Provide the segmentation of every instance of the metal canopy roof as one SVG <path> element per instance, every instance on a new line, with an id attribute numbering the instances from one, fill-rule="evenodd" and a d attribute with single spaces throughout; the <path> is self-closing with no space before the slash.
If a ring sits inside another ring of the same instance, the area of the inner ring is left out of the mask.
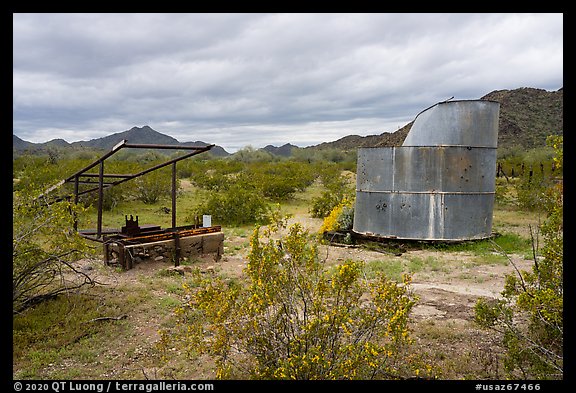
<path id="1" fill-rule="evenodd" d="M 96 235 L 99 238 L 102 234 L 103 189 L 114 186 L 172 164 L 172 227 L 176 227 L 176 162 L 210 150 L 215 145 L 213 144 L 201 147 L 197 146 L 164 145 L 160 144 L 135 144 L 127 143 L 127 140 L 122 140 L 107 153 L 89 165 L 49 188 L 37 198 L 44 196 L 65 183 L 74 183 L 74 203 L 78 203 L 78 196 L 88 193 L 98 191 L 99 195 L 98 202 L 98 219 Z M 191 150 L 190 152 L 134 174 L 118 174 L 104 173 L 104 162 L 113 155 L 124 148 L 148 149 Z M 79 191 L 79 184 L 93 184 L 97 186 L 83 191 Z M 99 173 L 86 173 L 90 170 L 99 165 Z M 70 196 L 57 198 L 51 203 L 72 197 Z M 74 229 L 77 229 L 77 222 L 75 222 Z M 91 181 L 92 178 L 97 178 L 97 181 Z M 112 180 L 104 182 L 105 178 Z"/>

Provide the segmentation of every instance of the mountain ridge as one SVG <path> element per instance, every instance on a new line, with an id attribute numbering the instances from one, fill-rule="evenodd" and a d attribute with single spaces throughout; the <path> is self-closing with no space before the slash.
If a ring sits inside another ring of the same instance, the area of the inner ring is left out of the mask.
<path id="1" fill-rule="evenodd" d="M 100 138 L 96 138 L 86 141 L 80 141 L 69 143 L 62 139 L 57 139 L 42 143 L 34 143 L 23 140 L 13 134 L 13 149 L 18 151 L 25 150 L 39 152 L 52 147 L 86 149 L 96 149 L 108 151 L 121 141 L 126 140 L 132 143 L 176 145 L 183 146 L 199 146 L 203 147 L 210 144 L 200 141 L 179 142 L 178 140 L 168 135 L 159 132 L 146 125 L 140 127 L 134 126 L 129 130 L 108 135 Z M 211 154 L 218 157 L 222 157 L 230 155 L 226 150 L 219 146 L 214 146 L 210 151 Z"/>
<path id="2" fill-rule="evenodd" d="M 552 134 L 557 135 L 563 133 L 563 88 L 553 91 L 527 87 L 523 87 L 515 89 L 494 90 L 479 99 L 500 101 L 500 111 L 498 141 L 498 147 L 519 146 L 523 148 L 530 148 L 543 146 L 547 136 Z M 171 144 L 187 146 L 194 145 L 204 146 L 209 144 L 201 141 L 191 142 L 181 142 L 170 136 L 154 130 L 147 125 L 140 127 L 133 127 L 129 130 L 90 140 L 69 143 L 62 139 L 56 139 L 40 144 L 25 141 L 13 134 L 13 151 L 40 151 L 52 148 L 91 148 L 109 150 L 123 139 L 136 143 Z M 361 147 L 372 147 L 401 146 L 413 123 L 413 120 L 396 131 L 364 136 L 354 135 L 348 135 L 336 140 L 302 148 L 288 143 L 279 147 L 268 145 L 260 149 L 278 156 L 289 157 L 295 149 L 332 149 L 349 150 Z M 230 155 L 226 150 L 219 146 L 215 146 L 210 152 L 213 156 L 224 157 Z"/>
<path id="3" fill-rule="evenodd" d="M 273 145 L 268 145 L 261 149 L 259 150 L 263 150 L 275 155 L 285 157 L 290 157 L 292 154 L 292 150 L 295 149 L 299 149 L 299 147 L 289 143 L 284 144 L 284 145 L 277 147 Z"/>
<path id="4" fill-rule="evenodd" d="M 525 148 L 544 147 L 547 135 L 559 135 L 563 133 L 563 88 L 553 91 L 527 87 L 522 87 L 511 90 L 495 90 L 483 96 L 480 100 L 491 100 L 500 102 L 498 142 L 498 147 L 507 147 L 518 146 Z M 348 150 L 360 147 L 382 147 L 401 146 L 414 121 L 412 121 L 393 133 L 385 132 L 378 135 L 368 135 L 364 137 L 356 135 L 349 135 L 332 142 L 325 142 L 310 148 L 326 149 L 331 148 L 335 149 Z"/>

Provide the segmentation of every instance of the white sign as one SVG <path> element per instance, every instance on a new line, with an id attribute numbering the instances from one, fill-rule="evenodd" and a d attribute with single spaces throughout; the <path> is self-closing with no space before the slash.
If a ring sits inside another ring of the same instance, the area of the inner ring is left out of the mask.
<path id="1" fill-rule="evenodd" d="M 203 215 L 203 227 L 211 227 L 211 215 Z"/>

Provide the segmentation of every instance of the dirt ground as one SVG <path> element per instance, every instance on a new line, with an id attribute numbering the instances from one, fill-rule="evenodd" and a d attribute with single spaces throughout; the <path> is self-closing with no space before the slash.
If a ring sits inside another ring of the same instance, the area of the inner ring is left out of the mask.
<path id="1" fill-rule="evenodd" d="M 418 249 L 396 254 L 373 251 L 360 247 L 349 247 L 320 245 L 319 254 L 332 264 L 337 264 L 349 259 L 367 262 L 376 261 L 395 263 L 417 259 L 424 261 L 424 266 L 413 274 L 411 287 L 413 292 L 419 299 L 412 313 L 412 332 L 421 353 L 443 369 L 442 379 L 464 379 L 470 371 L 474 372 L 476 378 L 485 374 L 487 379 L 500 375 L 501 365 L 498 360 L 497 338 L 489 332 L 481 330 L 474 324 L 474 305 L 480 297 L 498 298 L 503 288 L 506 274 L 514 272 L 514 265 L 521 270 L 530 270 L 533 262 L 518 255 L 509 256 L 514 263 L 479 263 L 473 253 L 461 252 L 445 252 Z M 144 260 L 128 271 L 122 271 L 108 267 L 102 269 L 102 260 L 81 261 L 84 269 L 89 269 L 96 280 L 102 283 L 121 286 L 140 285 L 155 274 L 172 266 L 170 261 Z M 193 265 L 205 270 L 232 277 L 241 277 L 247 262 L 249 231 L 238 234 L 230 233 L 225 236 L 225 254 L 219 262 L 209 255 L 194 261 Z M 138 341 L 136 357 L 153 347 L 159 340 L 159 327 L 170 315 L 151 317 L 149 313 L 135 313 L 129 319 L 134 331 L 133 340 Z M 323 220 L 302 216 L 291 219 L 289 223 L 298 222 L 311 232 L 317 232 Z M 192 378 L 204 379 L 212 377 L 206 365 L 192 373 Z M 160 371 L 155 367 L 141 370 L 147 376 L 153 376 Z M 156 287 L 152 296 L 163 297 L 167 292 Z M 426 267 L 426 261 L 434 261 L 434 267 Z M 114 375 L 103 375 L 103 377 L 118 377 Z"/>

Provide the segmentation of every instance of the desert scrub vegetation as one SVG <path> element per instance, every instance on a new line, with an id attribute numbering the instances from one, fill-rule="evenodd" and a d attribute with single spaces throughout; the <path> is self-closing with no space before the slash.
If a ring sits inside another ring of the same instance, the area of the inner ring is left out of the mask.
<path id="1" fill-rule="evenodd" d="M 62 294 L 76 290 L 84 286 L 93 286 L 97 284 L 87 273 L 77 270 L 73 265 L 74 261 L 91 254 L 92 250 L 73 228 L 74 215 L 81 213 L 82 207 L 65 200 L 54 204 L 49 204 L 42 198 L 37 198 L 41 193 L 41 188 L 31 186 L 13 193 L 13 250 L 12 269 L 13 313 L 19 313 L 34 305 Z"/>
<path id="2" fill-rule="evenodd" d="M 172 378 L 171 367 L 177 367 L 174 378 L 213 377 L 212 364 L 222 378 L 287 378 L 376 379 L 443 376 L 414 355 L 412 339 L 419 340 L 417 319 L 401 324 L 416 305 L 409 280 L 403 282 L 404 273 L 413 273 L 415 281 L 431 272 L 457 274 L 461 264 L 450 252 L 473 254 L 466 262 L 471 265 L 508 262 L 507 255 L 534 255 L 530 238 L 521 228 L 537 222 L 535 210 L 520 206 L 516 188 L 522 178 L 497 179 L 504 197 L 497 201 L 495 213 L 503 234 L 489 240 L 440 245 L 391 243 L 362 244 L 362 249 L 382 252 L 382 259 L 354 262 L 341 259 L 323 260 L 328 254 L 317 255 L 315 239 L 300 228 L 268 232 L 263 227 L 251 236 L 254 223 L 223 225 L 229 247 L 239 259 L 249 250 L 252 273 L 231 277 L 219 273 L 209 281 L 206 273 L 176 277 L 163 270 L 137 282 L 139 288 L 126 284 L 121 295 L 109 287 L 96 287 L 43 301 L 13 316 L 14 375 L 20 378 L 100 378 L 113 376 L 138 379 L 143 377 L 141 369 L 117 371 L 118 364 L 142 364 L 148 374 L 158 371 L 163 377 Z M 327 161 L 294 159 L 296 164 L 283 164 L 283 160 L 255 156 L 244 161 L 230 159 L 184 160 L 178 164 L 178 175 L 186 189 L 178 195 L 178 212 L 193 211 L 209 194 L 219 194 L 223 202 L 218 205 L 229 216 L 246 214 L 251 209 L 235 208 L 255 194 L 265 206 L 254 221 L 258 224 L 275 221 L 263 212 L 276 203 L 305 215 L 316 201 L 327 215 L 345 199 L 354 195 L 351 181 L 344 178 L 342 165 Z M 558 371 L 531 369 L 526 343 L 512 338 L 505 342 L 504 310 L 513 308 L 513 322 L 523 321 L 521 333 L 531 339 L 547 325 L 529 325 L 531 311 L 545 313 L 562 329 L 557 293 L 562 292 L 562 282 L 545 277 L 557 277 L 561 267 L 542 258 L 558 258 L 558 252 L 535 246 L 539 273 L 528 271 L 511 284 L 510 302 L 495 310 L 496 303 L 486 302 L 489 328 L 481 333 L 500 341 L 502 347 L 494 350 L 494 358 L 501 364 L 500 354 L 509 350 L 509 377 L 558 378 Z M 20 204 L 29 192 L 32 196 L 91 162 L 98 155 L 70 157 L 57 156 L 14 159 L 14 206 L 24 211 L 14 211 L 14 234 L 26 232 L 40 212 Z M 170 214 L 163 212 L 164 195 L 150 205 L 137 196 L 135 187 L 121 188 L 129 182 L 105 191 L 104 209 L 113 213 L 104 215 L 104 226 L 122 226 L 125 210 L 139 213 L 141 221 L 170 225 Z M 300 186 L 284 198 L 264 193 L 260 185 L 274 168 L 278 181 L 283 173 L 299 173 L 296 168 L 309 168 L 315 180 L 304 192 Z M 451 375 L 498 379 L 502 374 L 493 374 L 478 363 L 471 372 L 448 348 L 453 337 L 438 320 L 433 330 L 440 336 L 433 353 L 451 358 L 463 371 Z M 70 214 L 60 225 L 43 226 L 28 243 L 48 256 L 51 250 L 49 237 L 55 234 L 55 245 L 72 244 Z M 144 345 L 139 331 L 144 321 L 153 338 L 147 345 L 155 345 L 157 328 L 166 330 L 159 349 L 169 338 L 179 342 L 161 353 L 172 360 L 163 369 L 156 348 L 146 347 L 146 357 L 139 352 Z M 143 158 L 121 157 L 106 168 L 119 173 L 139 171 L 155 163 L 154 154 Z M 391 300 L 375 327 L 366 324 L 375 318 L 378 301 L 375 294 L 387 288 Z M 85 197 L 76 208 L 82 225 L 95 215 L 93 198 Z M 538 199 L 539 209 L 554 206 L 556 193 L 546 187 Z M 438 251 L 438 256 L 421 258 L 400 255 L 415 249 Z M 523 295 L 522 310 L 517 303 L 523 282 L 530 293 L 550 306 L 537 306 L 531 295 Z M 258 280 L 273 279 L 278 288 L 258 288 Z M 557 349 L 561 338 L 552 336 L 541 344 Z M 51 212 L 64 217 L 69 208 L 65 201 Z M 126 315 L 128 319 L 88 322 L 99 317 Z M 351 299 L 339 299 L 340 308 L 334 309 L 338 288 Z M 54 257 L 71 262 L 83 254 L 76 253 Z M 178 216 L 185 224 L 193 221 L 185 213 Z M 245 194 L 228 190 L 238 184 Z M 50 288 L 62 282 L 58 273 Z M 547 230 L 541 227 L 539 235 L 547 239 Z M 365 347 L 353 346 L 355 336 Z M 209 296 L 214 296 L 212 308 L 207 307 Z M 265 305 L 248 304 L 261 298 Z M 41 182 L 35 193 L 28 188 Z M 545 175 L 552 165 L 545 161 Z M 562 174 L 556 162 L 554 174 Z M 393 306 L 403 311 L 392 315 Z M 352 194 L 340 193 L 347 186 Z M 68 270 L 63 277 L 70 278 L 73 272 Z M 549 179 L 546 184 L 557 184 L 557 180 Z M 545 287 L 537 280 L 549 280 Z M 181 355 L 188 349 L 188 360 Z M 406 338 L 400 338 L 407 326 Z M 287 312 L 280 307 L 284 300 Z M 308 264 L 319 270 L 308 270 Z M 270 347 L 270 358 L 264 355 Z"/>
<path id="3" fill-rule="evenodd" d="M 507 353 L 503 362 L 509 378 L 563 379 L 563 182 L 557 182 L 551 184 L 543 190 L 537 189 L 537 198 L 547 213 L 547 219 L 538 227 L 544 239 L 544 244 L 541 251 L 542 259 L 537 254 L 537 240 L 533 238 L 533 258 L 534 264 L 531 271 L 521 271 L 516 268 L 516 274 L 507 274 L 501 300 L 480 299 L 476 305 L 475 316 L 477 323 L 481 326 L 495 331 L 501 335 L 501 344 Z M 557 153 L 554 161 L 558 166 L 562 166 L 563 148 L 562 137 L 553 137 L 548 139 Z"/>
<path id="4" fill-rule="evenodd" d="M 346 198 L 336 205 L 324 219 L 321 227 L 319 231 L 322 234 L 331 231 L 349 231 L 352 229 L 354 216 L 354 200 L 350 200 Z"/>
<path id="5" fill-rule="evenodd" d="M 318 196 L 312 199 L 309 212 L 312 217 L 319 218 L 325 218 L 338 206 L 354 200 L 355 196 L 355 190 L 354 186 L 347 177 L 343 176 L 338 165 L 331 163 L 328 163 L 318 168 L 319 179 L 324 187 L 324 191 Z"/>
<path id="6" fill-rule="evenodd" d="M 551 135 L 546 138 L 546 146 L 523 151 L 519 149 L 502 149 L 499 153 L 498 166 L 503 170 L 498 172 L 504 176 L 496 178 L 496 202 L 504 206 L 515 206 L 525 210 L 537 210 L 546 211 L 546 191 L 563 176 L 563 135 Z"/>
<path id="7" fill-rule="evenodd" d="M 195 209 L 190 212 L 190 217 L 211 214 L 217 223 L 233 225 L 260 224 L 266 224 L 265 218 L 271 206 L 275 203 L 288 201 L 294 198 L 295 193 L 303 191 L 312 185 L 317 176 L 314 171 L 312 166 L 306 163 L 294 161 L 264 162 L 245 162 L 239 165 L 239 161 L 226 161 L 220 160 L 202 164 L 205 170 L 192 171 L 191 182 L 197 187 L 208 192 L 203 200 Z"/>
<path id="8" fill-rule="evenodd" d="M 185 286 L 185 303 L 176 309 L 180 328 L 175 332 L 163 330 L 160 348 L 168 349 L 176 343 L 186 348 L 191 358 L 209 354 L 215 359 L 216 377 L 222 379 L 400 379 L 412 376 L 432 376 L 432 367 L 423 363 L 409 350 L 412 343 L 408 326 L 410 312 L 417 300 L 410 290 L 410 276 L 404 276 L 401 284 L 380 274 L 371 280 L 364 279 L 364 263 L 356 261 L 347 261 L 328 271 L 319 257 L 316 241 L 298 224 L 294 224 L 279 238 L 279 232 L 286 227 L 286 220 L 280 220 L 265 229 L 257 227 L 250 240 L 251 248 L 243 281 L 229 281 L 216 277 L 205 278 L 199 271 Z M 165 350 L 165 356 L 170 357 L 169 351 Z"/>

